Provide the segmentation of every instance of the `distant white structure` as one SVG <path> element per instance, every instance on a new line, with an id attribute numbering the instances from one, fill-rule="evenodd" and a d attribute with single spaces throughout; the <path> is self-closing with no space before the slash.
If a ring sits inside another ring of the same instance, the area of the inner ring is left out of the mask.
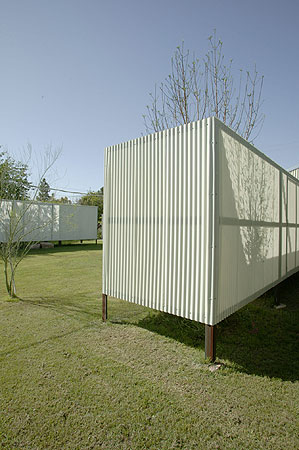
<path id="1" fill-rule="evenodd" d="M 0 242 L 6 242 L 11 234 L 10 227 L 14 227 L 15 238 L 22 236 L 21 240 L 25 242 L 36 241 L 36 242 L 45 241 L 82 240 L 86 240 L 97 239 L 97 206 L 74 205 L 56 204 L 40 202 L 13 201 L 9 200 L 0 200 Z"/>

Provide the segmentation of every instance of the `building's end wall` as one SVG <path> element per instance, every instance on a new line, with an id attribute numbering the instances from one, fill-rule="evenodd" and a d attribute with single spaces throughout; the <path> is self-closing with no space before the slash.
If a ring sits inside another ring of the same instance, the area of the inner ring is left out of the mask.
<path id="1" fill-rule="evenodd" d="M 211 267 L 212 263 L 211 232 L 213 219 L 212 198 L 212 141 L 213 119 L 208 119 L 147 136 L 118 145 L 106 149 L 105 172 L 104 229 L 103 292 L 108 295 L 180 316 L 206 323 L 213 322 L 213 307 L 211 298 Z"/>
<path id="2" fill-rule="evenodd" d="M 217 122 L 217 137 L 219 161 L 219 217 L 218 289 L 216 317 L 218 322 L 223 319 L 296 270 L 299 264 L 299 237 L 298 233 L 299 195 L 299 187 L 292 177 L 245 141 L 219 122 Z"/>

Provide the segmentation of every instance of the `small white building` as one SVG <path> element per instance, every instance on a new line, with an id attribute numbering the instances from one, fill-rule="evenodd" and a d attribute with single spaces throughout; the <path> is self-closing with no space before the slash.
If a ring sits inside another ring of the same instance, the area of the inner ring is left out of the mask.
<path id="1" fill-rule="evenodd" d="M 49 241 L 80 240 L 97 239 L 97 206 L 54 204 L 54 203 L 0 200 L 0 242 L 6 242 L 11 235 L 10 226 L 14 227 L 14 239 L 18 239 L 21 235 L 21 241 L 27 242 L 34 241 Z"/>

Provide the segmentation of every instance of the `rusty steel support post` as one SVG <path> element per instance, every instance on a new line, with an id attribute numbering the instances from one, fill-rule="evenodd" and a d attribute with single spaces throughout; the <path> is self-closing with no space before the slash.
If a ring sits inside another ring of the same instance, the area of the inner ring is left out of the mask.
<path id="1" fill-rule="evenodd" d="M 102 294 L 102 319 L 104 323 L 107 319 L 107 296 L 106 294 Z"/>
<path id="2" fill-rule="evenodd" d="M 211 362 L 214 362 L 216 357 L 216 326 L 209 325 L 205 325 L 205 358 L 211 360 Z"/>
<path id="3" fill-rule="evenodd" d="M 279 301 L 279 285 L 276 285 L 274 288 L 273 293 L 274 297 L 275 305 L 278 306 L 280 302 Z"/>

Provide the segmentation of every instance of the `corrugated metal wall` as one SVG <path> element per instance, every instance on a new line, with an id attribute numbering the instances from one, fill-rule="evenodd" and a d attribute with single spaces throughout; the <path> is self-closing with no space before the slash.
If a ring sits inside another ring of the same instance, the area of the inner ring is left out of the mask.
<path id="1" fill-rule="evenodd" d="M 299 168 L 294 168 L 296 169 L 293 169 L 289 171 L 295 178 L 299 179 Z"/>
<path id="2" fill-rule="evenodd" d="M 211 268 L 214 263 L 212 246 L 214 241 L 214 200 L 213 195 L 215 165 L 213 139 L 213 119 L 207 119 L 144 137 L 107 148 L 105 158 L 104 242 L 103 292 L 109 295 L 180 316 L 207 323 L 213 322 L 213 281 L 211 275 Z"/>
<path id="3" fill-rule="evenodd" d="M 298 269 L 299 261 L 299 183 L 292 176 L 215 118 L 210 118 L 110 147 L 106 149 L 105 162 L 104 238 L 103 293 L 115 297 L 212 325 L 217 323 Z"/>
<path id="4" fill-rule="evenodd" d="M 97 239 L 97 206 L 52 204 L 40 202 L 26 202 L 18 201 L 0 200 L 0 242 L 6 242 L 9 231 L 10 217 L 14 217 L 15 229 L 15 238 L 18 239 L 18 236 L 22 236 L 22 241 L 45 241 L 66 240 Z M 15 214 L 11 215 L 12 206 Z"/>
<path id="5" fill-rule="evenodd" d="M 288 173 L 224 125 L 217 121 L 217 149 L 219 157 L 219 259 L 217 306 L 215 317 L 216 322 L 220 321 L 296 270 L 299 264 L 298 216 L 297 205 L 299 201 L 298 184 Z"/>

